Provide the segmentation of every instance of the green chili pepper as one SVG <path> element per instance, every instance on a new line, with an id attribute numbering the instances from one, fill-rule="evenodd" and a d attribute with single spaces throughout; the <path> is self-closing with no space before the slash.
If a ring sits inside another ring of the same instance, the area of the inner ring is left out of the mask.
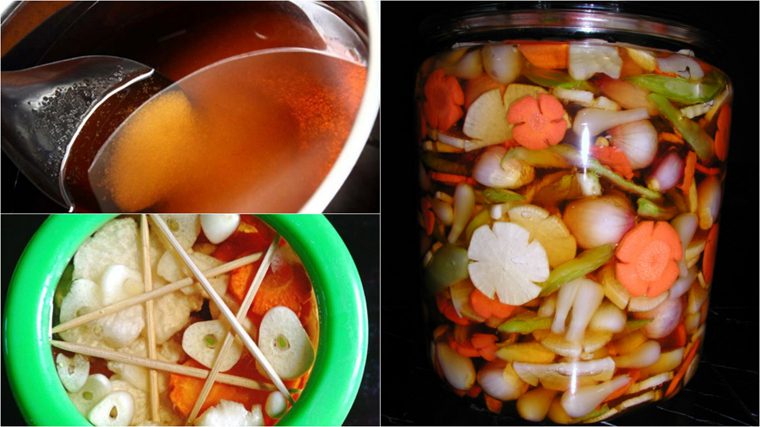
<path id="1" fill-rule="evenodd" d="M 502 203 L 516 201 L 521 201 L 525 200 L 524 196 L 518 193 L 509 190 L 503 189 L 488 188 L 483 191 L 483 195 L 487 203 Z"/>
<path id="2" fill-rule="evenodd" d="M 647 74 L 628 77 L 627 80 L 637 85 L 654 93 L 659 94 L 673 101 L 685 104 L 694 104 L 706 102 L 714 98 L 722 90 L 726 83 L 725 78 L 719 73 L 715 72 L 711 72 L 698 82 L 693 82 L 681 77 L 673 77 L 655 74 Z"/>
<path id="3" fill-rule="evenodd" d="M 542 287 L 541 296 L 547 296 L 558 290 L 561 285 L 584 276 L 605 264 L 614 254 L 614 244 L 608 244 L 586 250 L 574 259 L 561 264 L 552 270 L 548 278 L 544 283 L 540 285 Z"/>
<path id="4" fill-rule="evenodd" d="M 523 70 L 526 77 L 534 83 L 546 87 L 558 87 L 566 89 L 575 89 L 595 92 L 595 88 L 588 81 L 582 80 L 575 80 L 567 73 L 560 71 L 535 67 L 528 65 Z"/>
<path id="5" fill-rule="evenodd" d="M 652 201 L 645 198 L 639 198 L 637 201 L 637 212 L 640 216 L 651 219 L 662 220 L 670 220 L 679 212 L 675 206 L 663 207 Z"/>
<path id="6" fill-rule="evenodd" d="M 489 209 L 486 208 L 482 210 L 471 219 L 469 224 L 465 227 L 465 232 L 468 241 L 471 239 L 472 235 L 476 229 L 484 225 L 489 224 L 491 219 Z"/>
<path id="7" fill-rule="evenodd" d="M 500 332 L 511 333 L 528 334 L 538 330 L 547 329 L 551 328 L 552 318 L 548 317 L 539 317 L 525 316 L 523 315 L 514 317 L 501 324 L 498 328 Z"/>
<path id="8" fill-rule="evenodd" d="M 639 329 L 645 326 L 650 322 L 653 320 L 651 319 L 634 319 L 636 320 L 631 320 L 627 321 L 624 329 L 624 333 L 629 333 Z"/>
<path id="9" fill-rule="evenodd" d="M 430 152 L 424 152 L 421 156 L 422 163 L 428 168 L 440 172 L 461 175 L 469 175 L 471 170 L 464 164 L 448 160 L 441 158 Z"/>
<path id="10" fill-rule="evenodd" d="M 651 93 L 646 97 L 653 102 L 659 111 L 673 126 L 683 137 L 686 142 L 693 148 L 699 159 L 705 162 L 710 161 L 714 153 L 714 144 L 711 137 L 696 123 L 683 116 L 679 110 L 675 108 L 665 96 L 655 93 Z"/>
<path id="11" fill-rule="evenodd" d="M 540 168 L 567 168 L 571 166 L 565 158 L 561 154 L 556 151 L 551 149 L 537 150 L 532 150 L 522 147 L 516 147 L 509 150 L 502 159 L 502 162 L 511 159 L 518 159 L 532 166 Z"/>

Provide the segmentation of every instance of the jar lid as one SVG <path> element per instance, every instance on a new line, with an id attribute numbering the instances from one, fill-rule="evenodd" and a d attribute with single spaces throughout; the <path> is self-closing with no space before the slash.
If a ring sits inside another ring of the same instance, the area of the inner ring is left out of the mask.
<path id="1" fill-rule="evenodd" d="M 614 2 L 607 3 L 525 2 L 498 2 L 445 8 L 442 13 L 431 16 L 422 23 L 421 31 L 429 40 L 428 49 L 449 48 L 455 44 L 491 40 L 594 38 L 612 42 L 629 43 L 670 50 L 691 49 L 699 52 L 700 56 L 713 56 L 715 46 L 719 44 L 714 37 L 699 29 L 664 17 L 669 11 L 652 5 Z"/>

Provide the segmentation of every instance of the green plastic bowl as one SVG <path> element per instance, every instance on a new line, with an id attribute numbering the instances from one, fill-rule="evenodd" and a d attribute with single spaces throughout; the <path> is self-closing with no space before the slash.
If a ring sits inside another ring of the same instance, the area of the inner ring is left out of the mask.
<path id="1" fill-rule="evenodd" d="M 368 339 L 366 304 L 359 276 L 350 254 L 340 237 L 323 215 L 294 215 L 265 215 L 259 216 L 285 238 L 299 255 L 313 284 L 319 308 L 320 335 L 316 360 L 309 382 L 295 406 L 279 423 L 283 425 L 342 425 L 354 401 L 363 375 Z M 52 302 L 55 288 L 65 268 L 81 244 L 98 229 L 116 215 L 52 215 L 34 235 L 19 260 L 11 280 L 5 304 L 3 324 L 3 353 L 7 375 L 15 398 L 26 421 L 33 425 L 84 425 L 89 424 L 71 402 L 57 376 L 49 340 L 52 320 Z"/>

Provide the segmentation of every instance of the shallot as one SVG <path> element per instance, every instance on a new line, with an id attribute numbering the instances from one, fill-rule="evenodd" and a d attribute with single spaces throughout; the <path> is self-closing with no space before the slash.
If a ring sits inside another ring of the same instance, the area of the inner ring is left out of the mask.
<path id="1" fill-rule="evenodd" d="M 635 214 L 631 208 L 624 199 L 614 196 L 603 196 L 592 198 L 585 198 L 572 202 L 566 207 L 563 219 L 568 228 L 575 237 L 579 246 L 583 248 L 591 248 L 611 243 L 618 243 L 625 233 L 633 227 Z"/>
<path id="2" fill-rule="evenodd" d="M 520 379 L 510 365 L 505 365 L 500 363 L 490 363 L 482 368 L 478 373 L 477 379 L 484 392 L 497 399 L 504 401 L 515 400 L 528 390 L 528 385 Z"/>
<path id="3" fill-rule="evenodd" d="M 644 168 L 650 165 L 654 159 L 657 152 L 657 131 L 649 120 L 639 120 L 614 127 L 609 130 L 611 144 L 624 152 L 630 164 L 633 169 L 639 169 Z"/>

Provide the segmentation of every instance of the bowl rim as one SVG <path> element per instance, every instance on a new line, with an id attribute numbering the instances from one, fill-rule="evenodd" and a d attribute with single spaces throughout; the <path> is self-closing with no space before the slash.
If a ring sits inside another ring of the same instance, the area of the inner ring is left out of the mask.
<path id="1" fill-rule="evenodd" d="M 290 214 L 257 215 L 285 238 L 299 255 L 312 282 L 318 303 L 320 335 L 315 363 L 307 386 L 292 409 L 277 423 L 281 425 L 341 425 L 350 410 L 360 386 L 366 361 L 368 338 L 367 311 L 361 281 L 350 253 L 336 231 L 323 215 Z M 49 342 L 52 319 L 52 301 L 55 289 L 65 268 L 83 242 L 108 221 L 118 216 L 113 214 L 57 214 L 47 219 L 33 236 L 20 257 L 10 281 L 3 314 L 3 358 L 11 389 L 25 420 L 34 425 L 82 425 L 88 423 L 66 396 L 65 390 L 58 379 Z M 40 400 L 41 389 L 50 397 Z"/>

